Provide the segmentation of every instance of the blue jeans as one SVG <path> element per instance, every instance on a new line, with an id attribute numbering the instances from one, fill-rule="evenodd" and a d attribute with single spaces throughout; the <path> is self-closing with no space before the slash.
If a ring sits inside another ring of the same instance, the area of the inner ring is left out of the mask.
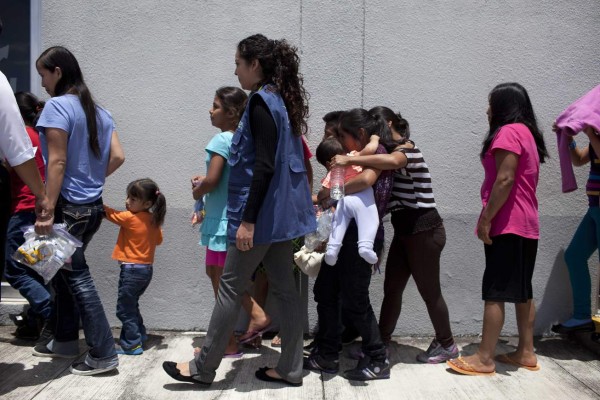
<path id="1" fill-rule="evenodd" d="M 146 335 L 146 329 L 143 323 L 143 319 L 139 309 L 139 299 L 151 282 L 153 272 L 153 268 L 151 264 L 126 264 L 121 266 L 116 314 L 122 323 L 122 328 L 120 338 L 120 345 L 125 350 L 132 349 L 142 344 L 142 340 Z"/>
<path id="2" fill-rule="evenodd" d="M 5 276 L 7 281 L 13 288 L 17 289 L 24 298 L 29 302 L 30 306 L 28 314 L 28 320 L 30 324 L 36 322 L 36 317 L 38 316 L 45 320 L 50 319 L 53 309 L 52 296 L 50 292 L 50 288 L 44 284 L 43 278 L 32 269 L 14 260 L 12 256 L 20 245 L 22 245 L 25 241 L 22 228 L 34 224 L 36 220 L 36 214 L 32 211 L 23 211 L 13 214 L 9 221 L 7 232 L 5 247 Z"/>
<path id="3" fill-rule="evenodd" d="M 574 309 L 573 318 L 580 319 L 587 319 L 591 318 L 591 280 L 588 265 L 588 260 L 599 247 L 600 243 L 600 207 L 590 207 L 582 220 L 565 252 L 564 256 L 568 269 L 571 283 Z"/>
<path id="4" fill-rule="evenodd" d="M 57 325 L 55 331 L 55 339 L 47 345 L 51 351 L 61 354 L 73 354 L 78 353 L 79 320 L 78 311 L 82 322 L 86 342 L 90 349 L 84 362 L 94 368 L 109 368 L 118 365 L 118 357 L 115 350 L 114 339 L 99 296 L 91 275 L 85 256 L 85 251 L 92 238 L 99 228 L 103 217 L 103 208 L 101 199 L 89 204 L 74 204 L 60 198 L 55 213 L 55 223 L 63 222 L 67 224 L 68 232 L 83 242 L 83 246 L 77 249 L 73 255 L 71 264 L 72 270 L 60 269 L 53 280 L 55 291 L 55 302 L 57 317 Z"/>

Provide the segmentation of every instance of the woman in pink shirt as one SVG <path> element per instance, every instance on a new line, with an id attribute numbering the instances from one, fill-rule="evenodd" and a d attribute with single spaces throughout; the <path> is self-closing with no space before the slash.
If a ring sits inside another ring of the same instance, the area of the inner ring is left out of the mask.
<path id="1" fill-rule="evenodd" d="M 533 327 L 535 316 L 535 308 L 532 298 L 532 277 L 536 258 L 539 230 L 538 204 L 536 194 L 540 165 L 548 155 L 542 133 L 538 128 L 535 116 L 527 91 L 518 83 L 504 83 L 494 87 L 489 96 L 489 107 L 487 111 L 490 127 L 480 154 L 485 173 L 481 194 L 483 208 L 477 226 L 477 237 L 484 242 L 486 265 L 482 286 L 482 298 L 485 302 L 482 339 L 476 354 L 449 360 L 448 366 L 459 373 L 471 375 L 490 375 L 495 373 L 495 347 L 504 323 L 506 302 L 515 304 L 519 339 L 517 351 L 497 356 L 496 360 L 531 370 L 539 369 L 533 346 Z"/>

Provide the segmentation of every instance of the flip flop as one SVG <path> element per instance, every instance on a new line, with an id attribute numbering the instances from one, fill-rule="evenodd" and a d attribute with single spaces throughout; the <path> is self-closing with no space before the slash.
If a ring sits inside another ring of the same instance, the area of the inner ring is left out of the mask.
<path id="1" fill-rule="evenodd" d="M 513 359 L 507 354 L 501 354 L 496 356 L 496 360 L 502 363 L 511 365 L 515 366 L 519 368 L 524 368 L 530 371 L 536 371 L 540 370 L 540 368 L 539 364 L 534 365 L 536 366 L 531 366 L 519 363 L 519 362 Z"/>
<path id="2" fill-rule="evenodd" d="M 254 330 L 248 331 L 238 339 L 238 343 L 240 344 L 244 344 L 248 343 L 252 341 L 256 338 L 260 336 L 264 333 L 270 328 L 270 324 L 267 325 L 267 326 L 258 330 Z M 246 336 L 245 338 L 243 337 Z"/>
<path id="3" fill-rule="evenodd" d="M 495 371 L 488 372 L 478 371 L 472 366 L 467 362 L 466 362 L 462 356 L 458 357 L 458 358 L 447 361 L 447 365 L 453 370 L 458 373 L 466 375 L 481 376 L 491 376 L 495 374 Z"/>
<path id="4" fill-rule="evenodd" d="M 243 352 L 239 351 L 238 352 L 232 353 L 225 353 L 223 356 L 223 358 L 241 358 L 244 354 Z"/>

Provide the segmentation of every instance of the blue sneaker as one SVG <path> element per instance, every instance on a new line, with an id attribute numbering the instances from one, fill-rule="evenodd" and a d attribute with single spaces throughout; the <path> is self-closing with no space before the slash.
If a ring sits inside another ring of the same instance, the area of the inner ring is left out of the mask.
<path id="1" fill-rule="evenodd" d="M 125 349 L 118 345 L 115 345 L 116 353 L 120 355 L 139 355 L 143 354 L 143 349 L 141 345 L 138 345 L 130 349 Z"/>

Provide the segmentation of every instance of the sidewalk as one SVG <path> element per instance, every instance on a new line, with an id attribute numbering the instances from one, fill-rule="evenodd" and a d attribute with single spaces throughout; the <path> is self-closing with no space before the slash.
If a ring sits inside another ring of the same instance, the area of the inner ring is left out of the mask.
<path id="1" fill-rule="evenodd" d="M 260 350 L 247 352 L 240 360 L 224 359 L 212 386 L 205 388 L 172 380 L 162 369 L 162 362 L 166 360 L 179 361 L 191 359 L 193 347 L 202 344 L 201 334 L 186 334 L 179 332 L 153 331 L 142 356 L 120 356 L 119 370 L 104 375 L 83 377 L 70 374 L 68 368 L 72 360 L 39 358 L 31 355 L 31 343 L 14 340 L 11 334 L 13 326 L 0 326 L 0 399 L 50 399 L 54 400 L 71 399 L 125 399 L 334 399 L 346 400 L 355 399 L 519 399 L 600 399 L 600 357 L 579 344 L 566 338 L 546 338 L 538 340 L 536 345 L 541 371 L 533 372 L 497 363 L 497 374 L 492 377 L 463 376 L 449 372 L 445 365 L 423 365 L 414 361 L 417 353 L 428 346 L 430 339 L 396 338 L 398 344 L 391 347 L 392 379 L 364 383 L 347 381 L 340 376 L 306 372 L 303 387 L 291 388 L 280 384 L 263 382 L 254 378 L 254 370 L 266 365 L 273 366 L 280 351 L 269 347 L 270 342 L 265 340 Z M 478 338 L 462 338 L 458 340 L 459 348 L 468 354 L 475 352 Z M 507 338 L 498 347 L 499 352 L 511 351 L 514 338 Z M 341 357 L 341 370 L 353 367 L 356 361 Z M 81 339 L 81 349 L 86 343 Z"/>

